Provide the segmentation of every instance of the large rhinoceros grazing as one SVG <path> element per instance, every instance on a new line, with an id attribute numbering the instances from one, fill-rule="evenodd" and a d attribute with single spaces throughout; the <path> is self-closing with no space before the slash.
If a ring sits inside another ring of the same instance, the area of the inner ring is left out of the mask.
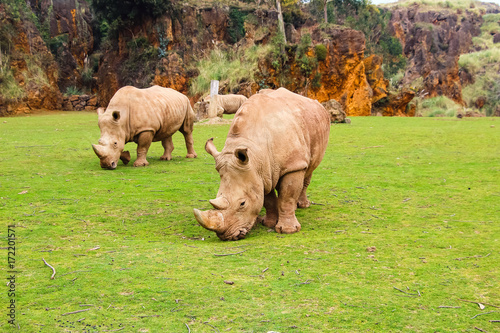
<path id="1" fill-rule="evenodd" d="M 218 152 L 211 138 L 205 145 L 206 151 L 214 157 L 221 180 L 217 198 L 209 201 L 214 209 L 206 211 L 194 210 L 194 214 L 198 222 L 205 228 L 216 232 L 217 236 L 223 240 L 237 240 L 245 237 L 256 222 L 262 206 L 267 210 L 262 222 L 265 226 L 273 228 L 280 233 L 293 233 L 302 229 L 295 215 L 296 207 L 305 208 L 311 205 L 305 194 L 313 172 L 321 162 L 327 146 L 330 128 L 329 114 L 318 102 L 291 92 L 283 87 L 275 91 L 265 94 L 255 94 L 244 103 L 236 114 L 228 134 L 223 150 Z"/>
<path id="2" fill-rule="evenodd" d="M 98 122 L 101 132 L 101 137 L 98 145 L 92 145 L 95 153 L 99 157 L 101 168 L 115 169 L 119 158 L 126 164 L 130 161 L 130 155 L 128 151 L 123 151 L 125 143 L 132 142 L 137 143 L 137 158 L 133 166 L 145 166 L 150 165 L 146 159 L 148 150 L 152 142 L 161 141 L 165 151 L 160 160 L 171 160 L 171 154 L 174 148 L 171 136 L 178 130 L 184 135 L 187 149 L 187 158 L 198 157 L 193 147 L 193 139 L 192 135 L 194 116 L 188 97 L 172 89 L 158 86 L 142 89 L 126 86 L 117 91 L 111 100 L 105 111 L 102 107 L 98 109 Z"/>

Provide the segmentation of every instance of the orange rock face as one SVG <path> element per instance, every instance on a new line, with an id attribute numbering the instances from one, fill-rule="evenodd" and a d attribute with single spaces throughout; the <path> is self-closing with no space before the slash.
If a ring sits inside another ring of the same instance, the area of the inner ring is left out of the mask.
<path id="1" fill-rule="evenodd" d="M 463 104 L 462 95 L 462 90 L 459 73 L 458 61 L 460 54 L 468 52 L 472 44 L 472 38 L 480 33 L 481 17 L 475 13 L 469 12 L 463 17 L 459 17 L 456 12 L 443 9 L 442 11 L 421 11 L 419 5 L 394 10 L 389 26 L 393 35 L 400 39 L 404 49 L 404 55 L 409 60 L 403 83 L 407 84 L 418 78 L 423 78 L 423 94 L 427 97 L 446 96 L 458 103 Z"/>

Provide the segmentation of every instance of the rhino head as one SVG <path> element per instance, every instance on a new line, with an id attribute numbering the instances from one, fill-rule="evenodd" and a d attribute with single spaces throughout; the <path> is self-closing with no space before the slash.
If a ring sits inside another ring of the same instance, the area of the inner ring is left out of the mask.
<path id="1" fill-rule="evenodd" d="M 215 231 L 218 237 L 222 240 L 238 240 L 244 238 L 253 226 L 263 205 L 264 197 L 264 187 L 262 179 L 257 170 L 256 166 L 256 162 L 251 159 L 256 157 L 251 155 L 247 147 L 240 147 L 233 149 L 225 149 L 221 152 L 218 152 L 213 143 L 213 139 L 209 139 L 205 146 L 205 150 L 214 157 L 216 164 L 216 168 L 220 175 L 221 181 L 218 193 L 216 198 L 209 201 L 214 209 L 203 211 L 194 208 L 194 214 L 199 224 L 208 230 Z"/>
<path id="2" fill-rule="evenodd" d="M 93 144 L 92 146 L 95 153 L 100 160 L 100 166 L 105 169 L 113 170 L 117 167 L 118 159 L 120 159 L 126 164 L 131 160 L 129 151 L 123 151 L 125 143 L 125 136 L 121 128 L 120 123 L 121 114 L 120 111 L 105 112 L 103 108 L 99 108 L 97 111 L 99 117 L 98 124 L 101 131 L 101 137 L 98 145 Z"/>

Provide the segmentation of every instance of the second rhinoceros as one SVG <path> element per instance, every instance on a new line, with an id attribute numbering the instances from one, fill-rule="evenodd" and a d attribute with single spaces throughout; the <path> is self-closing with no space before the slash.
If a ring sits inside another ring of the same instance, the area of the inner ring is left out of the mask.
<path id="1" fill-rule="evenodd" d="M 164 148 L 164 153 L 159 159 L 164 160 L 170 160 L 173 149 L 172 135 L 179 130 L 184 136 L 187 149 L 187 158 L 197 157 L 193 144 L 192 130 L 195 117 L 188 98 L 184 95 L 172 89 L 155 86 L 145 89 L 140 89 L 129 86 L 118 89 L 105 110 L 99 107 L 98 112 L 99 117 L 98 122 L 101 132 L 101 137 L 98 145 L 92 145 L 95 153 L 99 157 L 101 168 L 115 169 L 119 158 L 126 164 L 130 161 L 130 155 L 128 151 L 123 151 L 125 144 L 132 141 L 137 143 L 137 158 L 133 166 L 145 166 L 150 165 L 146 159 L 149 147 L 153 141 L 161 141 Z"/>
<path id="2" fill-rule="evenodd" d="M 206 151 L 214 157 L 221 181 L 217 197 L 209 201 L 214 209 L 206 211 L 194 210 L 194 214 L 198 222 L 205 228 L 216 232 L 217 236 L 223 240 L 237 240 L 245 237 L 255 223 L 263 205 L 267 212 L 261 223 L 273 229 L 280 233 L 293 233 L 302 229 L 295 215 L 296 207 L 307 207 L 311 204 L 307 198 L 306 191 L 314 171 L 322 160 L 329 140 L 330 122 L 328 113 L 318 102 L 291 92 L 283 88 L 272 92 L 254 95 L 240 107 L 230 128 L 223 150 L 218 153 L 212 139 L 208 140 L 205 147 Z"/>

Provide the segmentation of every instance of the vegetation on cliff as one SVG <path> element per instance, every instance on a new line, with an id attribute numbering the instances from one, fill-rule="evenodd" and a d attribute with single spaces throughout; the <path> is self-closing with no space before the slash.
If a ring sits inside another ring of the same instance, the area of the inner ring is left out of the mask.
<path id="1" fill-rule="evenodd" d="M 487 116 L 495 115 L 500 116 L 500 43 L 500 23 L 500 14 L 488 14 L 483 16 L 484 22 L 481 28 L 481 35 L 473 39 L 474 46 L 477 51 L 461 55 L 459 62 L 462 71 L 463 71 L 473 78 L 473 81 L 466 85 L 463 91 L 464 100 L 471 106 L 484 111 Z"/>
<path id="2" fill-rule="evenodd" d="M 124 85 L 144 87 L 156 84 L 171 87 L 196 98 L 208 92 L 208 83 L 212 78 L 221 80 L 221 93 L 233 92 L 249 95 L 262 88 L 283 86 L 321 101 L 337 98 L 350 115 L 385 114 L 413 115 L 411 108 L 422 105 L 419 101 L 413 106 L 402 105 L 400 101 L 410 102 L 413 95 L 419 98 L 447 96 L 456 102 L 470 107 L 480 105 L 472 92 L 482 86 L 485 103 L 481 108 L 487 115 L 495 113 L 496 79 L 492 74 L 482 78 L 475 64 L 496 59 L 491 34 L 499 25 L 485 13 L 499 8 L 472 1 L 441 1 L 429 0 L 399 1 L 396 5 L 374 6 L 367 0 L 312 0 L 308 2 L 281 0 L 286 39 L 280 33 L 274 0 L 234 0 L 206 1 L 143 0 L 137 1 L 72 0 L 64 3 L 37 2 L 29 7 L 24 0 L 5 0 L 0 8 L 2 23 L 13 21 L 21 15 L 33 24 L 33 30 L 10 24 L 0 26 L 0 81 L 3 102 L 21 100 L 30 105 L 34 93 L 30 89 L 43 86 L 69 94 L 81 92 L 99 94 L 100 105 L 105 105 L 117 89 Z M 469 51 L 471 46 L 484 53 L 464 56 L 460 60 L 461 71 L 477 77 L 473 86 L 467 87 L 468 81 L 461 85 L 457 64 L 459 55 Z M 34 40 L 40 40 L 50 52 L 29 52 Z M 468 43 L 480 28 L 481 16 L 485 16 L 484 37 L 475 37 L 474 44 Z M 53 92 L 51 98 L 44 98 L 45 105 L 60 106 L 60 98 Z M 28 52 L 23 52 L 20 66 L 20 53 L 11 46 L 16 37 Z M 404 16 L 404 24 L 395 27 L 394 12 Z M 26 41 L 19 37 L 23 28 Z"/>

